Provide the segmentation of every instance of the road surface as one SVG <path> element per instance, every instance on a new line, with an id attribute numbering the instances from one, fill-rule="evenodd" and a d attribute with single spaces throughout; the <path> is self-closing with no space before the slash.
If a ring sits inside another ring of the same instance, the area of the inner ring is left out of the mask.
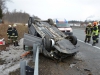
<path id="1" fill-rule="evenodd" d="M 84 29 L 78 28 L 78 29 L 76 28 L 74 29 L 73 30 L 74 34 L 77 38 L 78 40 L 78 44 L 76 45 L 80 46 L 79 49 L 79 51 L 76 56 L 72 58 L 70 57 L 71 58 L 66 58 L 64 61 L 60 62 L 59 63 L 44 56 L 40 54 L 39 61 L 39 75 L 100 75 L 100 43 L 95 46 L 90 45 L 92 44 L 92 39 L 90 43 L 84 43 L 85 36 L 84 31 Z M 18 71 L 17 71 L 14 73 L 10 75 L 17 75 L 18 73 Z M 32 62 L 33 64 L 32 60 L 29 64 L 29 66 L 33 67 L 32 66 Z M 99 39 L 100 41 L 100 38 Z"/>
<path id="2" fill-rule="evenodd" d="M 84 41 L 85 35 L 84 30 L 80 29 L 82 30 L 78 29 L 74 29 L 74 35 L 76 35 L 78 39 L 78 41 L 80 45 L 80 52 L 83 56 L 82 59 L 85 60 L 86 63 L 90 69 L 93 75 L 100 75 L 100 71 L 99 73 L 100 67 L 100 44 L 99 42 L 96 46 L 92 46 L 93 40 L 92 42 L 92 38 L 90 43 L 84 43 Z M 100 38 L 99 39 L 100 41 Z"/>
<path id="3" fill-rule="evenodd" d="M 77 38 L 78 40 L 78 44 L 80 47 L 79 46 L 79 51 L 77 55 L 76 54 L 75 58 L 65 58 L 67 59 L 63 62 L 57 63 L 51 60 L 46 58 L 47 57 L 40 56 L 40 65 L 39 63 L 40 69 L 40 75 L 100 75 L 100 70 L 99 72 L 100 68 L 100 43 L 93 47 L 91 44 L 92 44 L 92 39 L 90 43 L 84 43 L 85 36 L 84 29 L 78 28 L 79 29 L 75 29 L 77 28 L 73 29 L 74 34 Z M 100 41 L 100 38 L 99 39 Z"/>

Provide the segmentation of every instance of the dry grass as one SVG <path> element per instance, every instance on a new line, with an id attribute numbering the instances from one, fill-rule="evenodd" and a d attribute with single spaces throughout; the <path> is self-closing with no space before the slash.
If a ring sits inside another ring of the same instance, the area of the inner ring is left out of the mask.
<path id="1" fill-rule="evenodd" d="M 0 39 L 5 38 L 6 45 L 4 46 L 0 46 L 0 50 L 5 50 L 6 48 L 7 45 L 8 47 L 7 42 L 7 38 L 8 40 L 7 36 L 7 32 L 8 26 L 7 24 L 3 24 L 1 25 L 0 26 Z M 16 28 L 18 32 L 19 35 L 18 40 L 22 38 L 25 32 L 26 34 L 28 30 L 27 26 L 23 25 L 17 25 L 17 28 Z M 11 23 L 11 25 L 12 25 L 12 24 Z"/>

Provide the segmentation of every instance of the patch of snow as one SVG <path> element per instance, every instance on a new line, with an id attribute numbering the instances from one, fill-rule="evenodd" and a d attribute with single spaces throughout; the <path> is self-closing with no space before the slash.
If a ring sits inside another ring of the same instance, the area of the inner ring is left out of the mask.
<path id="1" fill-rule="evenodd" d="M 0 58 L 3 60 L 5 60 L 5 63 L 2 65 L 0 65 L 0 75 L 7 75 L 10 73 L 8 72 L 14 71 L 20 67 L 20 60 L 23 60 L 21 59 L 20 59 L 21 53 L 22 55 L 25 51 L 23 49 L 23 40 L 22 38 L 19 42 L 19 45 L 21 46 L 15 47 L 12 45 L 11 45 L 5 49 L 7 49 L 7 51 L 1 51 Z M 28 58 L 27 62 L 29 60 Z"/>

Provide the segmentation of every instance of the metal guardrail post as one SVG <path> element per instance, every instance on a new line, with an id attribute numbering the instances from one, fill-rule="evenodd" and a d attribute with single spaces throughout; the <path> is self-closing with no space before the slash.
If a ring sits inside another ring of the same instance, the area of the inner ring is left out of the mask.
<path id="1" fill-rule="evenodd" d="M 34 75 L 38 75 L 38 70 L 39 60 L 38 62 L 39 58 L 39 44 L 33 44 L 33 54 L 34 52 L 33 58 L 33 62 L 35 62 L 34 71 Z"/>
<path id="2" fill-rule="evenodd" d="M 33 44 L 33 62 L 35 62 L 37 49 L 38 44 Z"/>
<path id="3" fill-rule="evenodd" d="M 38 75 L 38 71 L 39 61 L 39 44 L 35 43 L 37 44 L 33 44 L 33 62 L 35 62 L 34 71 L 33 75 Z M 26 61 L 21 61 L 20 64 L 20 75 L 27 75 L 29 72 L 30 70 L 31 72 L 32 68 L 28 66 L 27 65 Z M 27 69 L 27 74 L 26 72 Z M 26 67 L 27 67 L 27 68 L 26 69 Z M 31 75 L 32 75 L 32 74 L 31 73 Z"/>
<path id="4" fill-rule="evenodd" d="M 26 61 L 21 61 L 20 64 L 20 75 L 26 75 Z"/>

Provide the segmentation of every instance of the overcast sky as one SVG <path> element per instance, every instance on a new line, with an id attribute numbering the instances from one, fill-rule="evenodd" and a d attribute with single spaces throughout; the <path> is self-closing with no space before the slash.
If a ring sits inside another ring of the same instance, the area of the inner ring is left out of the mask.
<path id="1" fill-rule="evenodd" d="M 9 11 L 14 11 L 12 10 L 17 9 L 17 11 L 21 10 L 26 12 L 30 14 L 31 15 L 35 15 L 41 18 L 41 19 L 56 18 L 66 18 L 68 20 L 84 20 L 89 19 L 89 17 L 92 19 L 99 19 L 100 13 L 100 0 L 12 0 L 12 2 L 8 2 L 7 4 L 7 8 L 8 6 Z"/>

